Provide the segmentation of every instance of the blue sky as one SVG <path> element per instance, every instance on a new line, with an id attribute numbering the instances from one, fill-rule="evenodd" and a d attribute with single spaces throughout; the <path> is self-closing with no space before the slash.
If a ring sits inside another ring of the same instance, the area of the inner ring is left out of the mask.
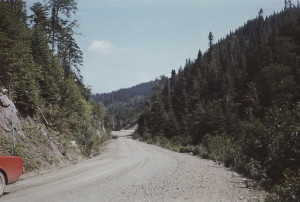
<path id="1" fill-rule="evenodd" d="M 248 20 L 256 17 L 261 7 L 264 12 L 264 16 L 280 11 L 284 5 L 284 0 L 78 0 L 78 11 L 75 17 L 78 21 L 80 26 L 78 30 L 84 36 L 77 36 L 76 38 L 79 45 L 84 54 L 84 64 L 81 69 L 85 84 L 90 85 L 93 93 L 99 93 L 108 92 L 122 88 L 126 88 L 144 82 L 153 80 L 161 75 L 169 76 L 172 69 L 178 70 L 182 65 L 183 67 L 187 58 L 195 59 L 200 48 L 203 53 L 207 48 L 208 40 L 207 36 L 210 31 L 213 33 L 215 42 L 222 37 L 224 37 L 232 30 L 234 30 L 241 26 Z M 28 0 L 29 5 L 36 1 Z"/>

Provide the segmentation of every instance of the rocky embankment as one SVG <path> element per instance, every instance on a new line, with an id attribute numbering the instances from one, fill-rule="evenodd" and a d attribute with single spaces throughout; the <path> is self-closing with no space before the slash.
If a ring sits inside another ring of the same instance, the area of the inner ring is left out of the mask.
<path id="1" fill-rule="evenodd" d="M 16 155 L 22 157 L 27 171 L 36 171 L 29 174 L 34 175 L 38 173 L 41 168 L 45 169 L 67 165 L 78 161 L 81 157 L 76 146 L 72 146 L 70 140 L 65 139 L 62 135 L 56 132 L 44 124 L 44 118 L 37 115 L 34 117 L 22 117 L 19 113 L 13 101 L 9 98 L 7 89 L 0 87 L 0 155 L 13 155 L 13 129 L 14 133 L 16 148 Z"/>
<path id="2" fill-rule="evenodd" d="M 16 138 L 24 137 L 24 134 L 22 128 L 22 121 L 19 116 L 15 105 L 12 100 L 8 98 L 7 91 L 5 88 L 0 88 L 0 130 L 2 129 L 1 135 L 6 135 L 4 136 L 8 138 L 8 134 L 13 132 L 12 131 L 13 126 L 14 127 Z"/>

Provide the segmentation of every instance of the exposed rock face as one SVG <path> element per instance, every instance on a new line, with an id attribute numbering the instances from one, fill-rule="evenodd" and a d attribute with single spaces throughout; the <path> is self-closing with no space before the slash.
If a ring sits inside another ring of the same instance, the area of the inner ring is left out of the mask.
<path id="1" fill-rule="evenodd" d="M 58 135 L 59 133 L 47 128 L 42 120 L 32 120 L 31 117 L 26 117 L 26 119 L 22 119 L 13 101 L 8 97 L 7 90 L 0 85 L 0 156 L 5 155 L 12 155 L 12 119 L 13 121 L 13 125 L 16 142 L 16 155 L 23 158 L 25 169 L 26 167 L 27 172 L 35 170 L 28 176 L 33 176 L 45 169 L 51 168 L 55 168 L 60 166 L 64 166 L 75 163 L 82 158 L 78 151 L 73 148 L 71 150 L 65 141 L 60 139 L 62 134 Z M 1 143 L 2 140 L 3 146 Z"/>
<path id="2" fill-rule="evenodd" d="M 9 99 L 7 95 L 7 89 L 0 87 L 0 129 L 2 129 L 7 132 L 11 132 L 12 130 L 12 119 L 13 121 L 13 126 L 16 133 L 15 134 L 20 136 L 24 136 L 24 134 L 22 130 L 22 122 L 19 116 L 18 117 L 18 112 L 15 105 L 12 100 Z"/>

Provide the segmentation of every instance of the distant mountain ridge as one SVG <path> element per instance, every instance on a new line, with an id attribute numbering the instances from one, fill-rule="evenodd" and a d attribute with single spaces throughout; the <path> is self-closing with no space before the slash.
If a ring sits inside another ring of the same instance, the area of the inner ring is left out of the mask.
<path id="1" fill-rule="evenodd" d="M 152 89 L 155 85 L 155 81 L 149 81 L 151 82 L 142 83 L 132 87 L 128 88 L 122 89 L 108 93 L 104 93 L 100 94 L 99 93 L 92 95 L 93 100 L 97 103 L 101 103 L 107 108 L 107 112 L 108 116 L 107 118 L 111 129 L 118 130 L 129 127 L 136 122 L 138 117 L 147 105 L 149 102 L 149 98 L 152 93 Z"/>
<path id="2" fill-rule="evenodd" d="M 129 102 L 132 98 L 140 96 L 147 96 L 151 95 L 153 86 L 155 85 L 155 81 L 149 81 L 151 82 L 147 82 L 139 84 L 129 88 L 120 89 L 109 93 L 97 93 L 91 96 L 95 102 L 100 102 L 106 106 L 107 106 L 114 103 L 123 102 Z"/>

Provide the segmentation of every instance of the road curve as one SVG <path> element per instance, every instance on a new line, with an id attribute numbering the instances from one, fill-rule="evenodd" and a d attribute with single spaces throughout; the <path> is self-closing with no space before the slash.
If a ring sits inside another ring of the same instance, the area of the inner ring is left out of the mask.
<path id="1" fill-rule="evenodd" d="M 255 201 L 257 197 L 253 192 L 245 187 L 238 175 L 218 165 L 211 161 L 202 159 L 186 154 L 181 154 L 133 140 L 129 136 L 132 131 L 122 131 L 113 133 L 120 138 L 112 140 L 106 147 L 103 153 L 97 157 L 84 161 L 72 166 L 57 170 L 54 172 L 28 179 L 22 180 L 14 184 L 7 186 L 6 193 L 0 200 L 1 201 L 20 201 L 24 202 L 45 201 L 102 201 L 123 201 L 219 201 Z"/>

